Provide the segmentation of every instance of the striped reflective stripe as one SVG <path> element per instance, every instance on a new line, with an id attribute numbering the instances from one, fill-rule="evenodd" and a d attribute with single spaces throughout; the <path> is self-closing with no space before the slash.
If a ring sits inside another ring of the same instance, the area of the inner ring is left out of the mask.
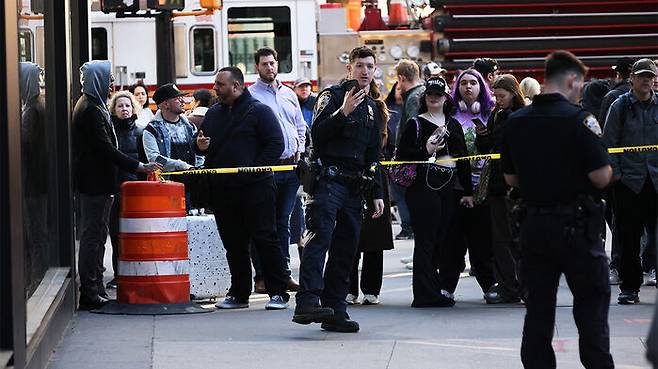
<path id="1" fill-rule="evenodd" d="M 119 276 L 151 276 L 174 275 L 184 275 L 189 274 L 189 260 L 157 261 L 143 261 L 135 262 L 119 260 Z"/>
<path id="2" fill-rule="evenodd" d="M 152 233 L 175 232 L 182 232 L 187 231 L 187 221 L 185 217 L 173 217 L 169 218 L 120 218 L 120 233 Z"/>

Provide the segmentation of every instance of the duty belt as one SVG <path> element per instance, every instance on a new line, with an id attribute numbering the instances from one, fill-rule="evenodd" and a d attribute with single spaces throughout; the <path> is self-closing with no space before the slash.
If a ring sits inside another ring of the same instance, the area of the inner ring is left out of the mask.
<path id="1" fill-rule="evenodd" d="M 328 167 L 323 167 L 320 173 L 322 177 L 325 177 L 346 185 L 350 185 L 354 184 L 358 180 L 360 180 L 362 175 L 359 172 L 347 171 L 342 170 L 335 166 L 326 166 Z"/>

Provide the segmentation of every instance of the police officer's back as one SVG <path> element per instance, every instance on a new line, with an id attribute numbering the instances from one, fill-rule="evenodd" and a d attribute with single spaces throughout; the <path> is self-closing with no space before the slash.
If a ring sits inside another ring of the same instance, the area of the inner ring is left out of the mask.
<path id="1" fill-rule="evenodd" d="M 610 292 L 608 281 L 608 266 L 601 235 L 603 227 L 603 208 L 598 192 L 609 183 L 611 176 L 610 159 L 600 138 L 601 130 L 594 116 L 572 103 L 578 101 L 587 69 L 573 54 L 559 50 L 549 55 L 546 61 L 546 77 L 544 93 L 536 96 L 532 104 L 512 114 L 508 119 L 504 133 L 502 154 L 503 168 L 508 185 L 519 186 L 523 205 L 516 213 L 521 218 L 521 278 L 528 293 L 526 301 L 527 312 L 524 327 L 521 354 L 524 366 L 531 368 L 555 368 L 555 355 L 551 344 L 554 328 L 556 297 L 560 276 L 564 273 L 574 296 L 574 318 L 579 329 L 581 361 L 586 368 L 613 368 L 613 362 L 609 352 L 608 311 Z"/>
<path id="2" fill-rule="evenodd" d="M 381 216 L 384 204 L 378 171 L 370 168 L 379 160 L 380 136 L 383 102 L 375 102 L 371 96 L 377 87 L 372 81 L 376 65 L 376 56 L 372 50 L 361 47 L 352 50 L 347 68 L 351 79 L 337 86 L 330 87 L 319 95 L 315 108 L 311 134 L 313 143 L 313 169 L 310 174 L 301 176 L 305 191 L 310 194 L 307 206 L 307 229 L 304 236 L 306 241 L 300 267 L 300 289 L 296 296 L 297 304 L 293 321 L 300 324 L 322 323 L 322 329 L 341 332 L 357 332 L 360 325 L 347 317 L 345 300 L 349 287 L 349 277 L 356 252 L 362 219 L 362 200 L 372 186 L 375 213 L 372 218 Z M 328 252 L 328 257 L 325 269 L 325 259 Z"/>

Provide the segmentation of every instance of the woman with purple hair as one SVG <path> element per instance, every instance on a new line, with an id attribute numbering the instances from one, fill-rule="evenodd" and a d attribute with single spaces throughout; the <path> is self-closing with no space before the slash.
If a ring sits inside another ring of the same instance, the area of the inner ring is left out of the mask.
<path id="1" fill-rule="evenodd" d="M 464 257 L 468 249 L 471 266 L 471 271 L 475 271 L 475 276 L 484 294 L 494 285 L 495 280 L 492 268 L 492 253 L 489 211 L 485 204 L 474 205 L 460 201 L 466 187 L 476 187 L 479 180 L 483 165 L 483 161 L 471 161 L 471 184 L 465 184 L 457 181 L 454 188 L 455 212 L 449 228 L 446 241 L 448 246 L 440 266 L 441 274 L 449 293 L 454 293 L 461 273 L 465 267 Z M 494 107 L 495 102 L 489 90 L 480 73 L 473 69 L 467 69 L 460 73 L 454 84 L 451 96 L 457 108 L 454 117 L 461 125 L 465 137 L 468 155 L 474 155 L 478 154 L 475 144 L 476 132 L 476 125 L 485 126 L 489 116 Z"/>

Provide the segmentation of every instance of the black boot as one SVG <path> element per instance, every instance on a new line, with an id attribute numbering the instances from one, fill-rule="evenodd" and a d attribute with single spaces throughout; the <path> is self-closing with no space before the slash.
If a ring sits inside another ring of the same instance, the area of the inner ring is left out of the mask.
<path id="1" fill-rule="evenodd" d="M 321 328 L 328 331 L 344 333 L 353 333 L 358 332 L 360 328 L 357 322 L 349 319 L 349 315 L 346 313 L 342 313 L 338 312 L 329 318 L 322 323 Z"/>
<path id="2" fill-rule="evenodd" d="M 298 305 L 295 310 L 294 315 L 292 321 L 299 324 L 307 325 L 311 323 L 322 323 L 326 318 L 334 316 L 334 310 L 331 308 L 327 308 L 319 306 L 315 306 L 305 307 Z"/>

